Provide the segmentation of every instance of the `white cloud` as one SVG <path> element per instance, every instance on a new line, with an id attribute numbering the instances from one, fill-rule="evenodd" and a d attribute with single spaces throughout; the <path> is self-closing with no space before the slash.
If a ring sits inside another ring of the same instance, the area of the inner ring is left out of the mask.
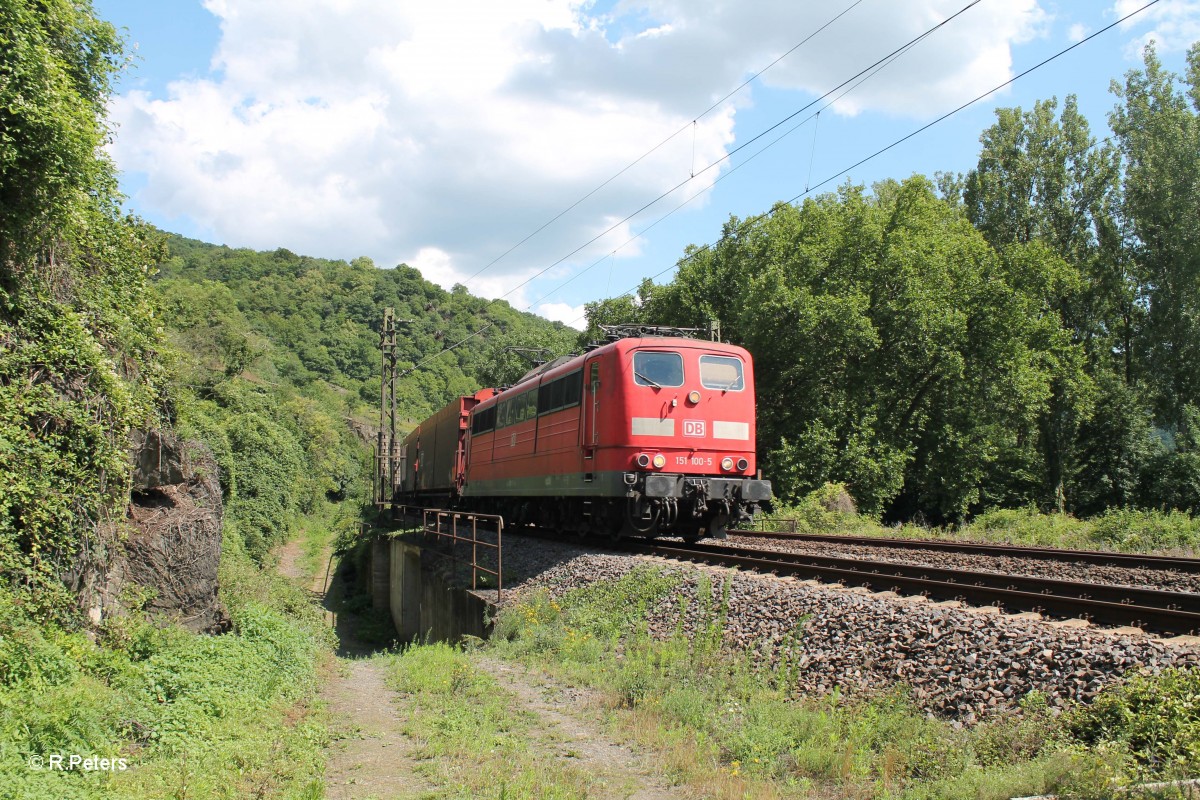
<path id="1" fill-rule="evenodd" d="M 468 284 L 471 291 L 498 297 L 548 266 L 758 131 L 737 131 L 737 115 L 751 100 L 743 93 L 689 126 L 698 112 L 823 23 L 833 13 L 819 4 L 760 0 L 749 14 L 745 5 L 673 0 L 625 0 L 603 17 L 591 14 L 591 0 L 463 0 L 393 3 L 376 0 L 205 0 L 222 25 L 211 76 L 172 82 L 165 98 L 134 90 L 114 100 L 111 115 L 120 128 L 112 150 L 121 169 L 146 176 L 133 200 L 142 213 L 190 219 L 224 243 L 344 258 L 366 253 L 385 266 L 403 259 L 445 286 L 466 279 L 675 130 L 687 130 Z M 920 116 L 941 110 L 1010 76 L 1012 45 L 1038 34 L 1045 18 L 1035 0 L 979 4 L 841 102 L 844 114 L 870 109 Z M 770 87 L 807 93 L 796 102 L 826 90 L 961 7 L 961 0 L 915 0 L 902 4 L 868 1 L 763 76 Z M 636 229 L 624 223 L 547 275 L 560 279 L 623 244 Z M 663 212 L 719 177 L 715 169 L 702 174 L 652 212 Z M 518 289 L 508 299 L 518 308 L 550 286 Z M 548 313 L 562 311 L 567 303 L 547 303 Z M 637 252 L 636 243 L 618 252 L 621 258 Z"/>
<path id="2" fill-rule="evenodd" d="M 566 303 L 546 303 L 538 306 L 536 310 L 537 314 L 551 320 L 561 322 L 578 330 L 583 330 L 586 325 L 584 315 L 585 305 L 572 306 Z"/>
<path id="3" fill-rule="evenodd" d="M 1070 26 L 1067 33 L 1068 40 L 1073 43 L 1081 41 L 1088 36 L 1090 32 L 1087 26 L 1081 23 L 1075 23 Z"/>
<path id="4" fill-rule="evenodd" d="M 1133 59 L 1140 58 L 1141 49 L 1152 40 L 1160 52 L 1182 51 L 1200 39 L 1200 0 L 1162 0 L 1158 3 L 1124 24 L 1126 29 L 1139 25 L 1151 24 L 1154 28 L 1136 38 L 1126 49 L 1126 56 Z M 1116 0 L 1112 8 L 1112 14 L 1117 18 L 1122 18 L 1146 5 L 1146 0 Z"/>

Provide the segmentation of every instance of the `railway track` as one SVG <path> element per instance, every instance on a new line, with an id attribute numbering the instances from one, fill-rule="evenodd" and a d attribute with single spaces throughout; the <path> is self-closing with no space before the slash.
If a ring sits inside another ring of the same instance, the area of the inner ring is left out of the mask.
<path id="1" fill-rule="evenodd" d="M 937 600 L 958 600 L 977 606 L 996 606 L 1008 612 L 1033 611 L 1052 616 L 1086 619 L 1098 625 L 1130 626 L 1162 634 L 1200 634 L 1200 596 L 1196 593 L 906 563 L 756 549 L 725 544 L 667 542 L 628 539 L 595 541 L 598 546 L 622 551 L 791 576 L 908 595 L 920 595 Z M 963 546 L 943 549 L 999 555 L 1025 555 L 1027 548 L 957 543 L 937 543 Z M 534 528 L 511 528 L 508 533 L 560 541 L 565 538 Z M 1079 552 L 1038 548 L 1044 559 L 1056 553 L 1060 560 L 1069 559 Z M 784 538 L 802 537 L 814 541 L 851 541 L 851 537 L 790 535 Z M 912 540 L 883 540 L 903 542 L 905 546 L 929 543 Z M 1093 553 L 1098 556 L 1122 556 L 1126 554 Z M 1122 560 L 1115 565 L 1131 566 Z M 1156 561 L 1177 559 L 1149 558 Z"/>
<path id="2" fill-rule="evenodd" d="M 639 542 L 622 543 L 620 549 L 682 560 L 742 568 L 863 587 L 876 591 L 889 591 L 946 600 L 960 600 L 976 605 L 996 605 L 1007 611 L 1035 611 L 1055 616 L 1084 618 L 1101 625 L 1128 625 L 1165 634 L 1186 634 L 1200 632 L 1200 596 L 1191 593 L 1089 583 L 920 565 L 769 551 L 724 545 Z"/>
<path id="3" fill-rule="evenodd" d="M 1172 570 L 1185 573 L 1200 574 L 1200 559 L 1193 558 L 1123 553 L 1005 545 L 969 542 L 955 542 L 935 540 L 895 539 L 827 534 L 808 534 L 784 532 L 730 530 L 731 536 L 829 543 L 896 549 L 920 549 L 971 554 L 1005 556 L 1056 561 L 1069 561 L 1116 567 Z"/>

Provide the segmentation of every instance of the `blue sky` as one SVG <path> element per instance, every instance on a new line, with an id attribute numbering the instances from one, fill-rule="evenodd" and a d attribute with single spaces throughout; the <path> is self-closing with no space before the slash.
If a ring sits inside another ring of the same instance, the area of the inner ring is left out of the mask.
<path id="1" fill-rule="evenodd" d="M 751 216 L 804 191 L 960 104 L 1143 5 L 1145 0 L 981 0 L 811 120 L 820 104 L 710 170 L 707 166 L 897 47 L 968 5 L 968 0 L 842 0 L 820 4 L 765 0 L 731 5 L 715 0 L 610 1 L 544 0 L 417 2 L 265 0 L 153 3 L 142 0 L 96 0 L 98 14 L 126 31 L 137 58 L 110 107 L 116 131 L 113 147 L 130 209 L 166 230 L 217 243 L 343 259 L 366 255 L 384 268 L 407 262 L 441 284 L 466 282 L 471 291 L 577 325 L 582 303 L 630 290 L 645 276 L 668 272 L 687 244 L 711 242 L 730 215 Z M 1186 47 L 1200 36 L 1200 0 L 1161 0 L 1130 23 L 1104 34 L 997 94 L 822 187 L 971 169 L 995 108 L 1075 94 L 1097 137 L 1107 135 L 1106 116 L 1115 103 L 1108 84 L 1140 64 L 1140 45 L 1153 37 L 1167 66 L 1182 72 Z M 843 16 L 711 113 L 696 115 L 842 11 Z M 682 133 L 507 255 L 509 249 L 678 129 Z M 623 218 L 681 182 L 684 187 L 628 222 Z M 751 159 L 760 147 L 801 122 L 805 123 Z M 668 218 L 659 219 L 693 194 L 697 198 Z"/>

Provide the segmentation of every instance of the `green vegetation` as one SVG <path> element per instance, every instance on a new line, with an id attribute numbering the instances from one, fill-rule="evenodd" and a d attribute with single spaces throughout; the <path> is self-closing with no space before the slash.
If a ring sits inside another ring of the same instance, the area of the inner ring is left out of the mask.
<path id="1" fill-rule="evenodd" d="M 1067 718 L 1066 728 L 1076 740 L 1118 754 L 1123 768 L 1149 775 L 1163 774 L 1176 778 L 1194 777 L 1200 769 L 1200 674 L 1193 670 L 1170 670 L 1157 677 L 1137 676 L 1121 687 L 1103 694 L 1090 706 L 1078 709 Z"/>
<path id="2" fill-rule="evenodd" d="M 301 589 L 256 567 L 235 543 L 225 550 L 222 568 L 223 599 L 233 620 L 234 632 L 223 636 L 195 636 L 173 626 L 129 618 L 111 620 L 102 625 L 95 643 L 82 632 L 53 625 L 40 626 L 23 615 L 10 592 L 0 593 L 0 798 L 27 800 L 70 798 L 129 798 L 283 796 L 319 796 L 325 731 L 308 706 L 314 694 L 318 658 L 332 647 L 331 632 Z M 54 754 L 123 758 L 128 769 L 90 772 L 47 768 Z"/>
<path id="3" fill-rule="evenodd" d="M 0 2 L 0 368 L 0 684 L 0 798 L 319 796 L 323 729 L 310 709 L 318 660 L 331 648 L 330 634 L 304 592 L 262 571 L 255 562 L 298 519 L 340 527 L 327 497 L 342 497 L 358 473 L 362 453 L 336 411 L 285 386 L 261 392 L 231 370 L 223 383 L 195 391 L 185 355 L 171 352 L 151 277 L 166 251 L 162 235 L 120 212 L 114 172 L 101 147 L 109 132 L 103 115 L 112 81 L 124 62 L 120 39 L 85 2 L 4 0 Z M 89 626 L 81 617 L 77 592 L 104 578 L 109 557 L 120 544 L 130 492 L 129 432 L 136 427 L 162 427 L 177 421 L 184 433 L 203 439 L 216 449 L 229 504 L 219 581 L 234 631 L 222 636 L 199 636 L 143 616 L 136 586 L 125 593 L 126 615 Z M 124 759 L 125 770 L 55 770 L 51 756 Z M 232 354 L 238 343 L 228 337 L 216 340 Z"/>
<path id="4" fill-rule="evenodd" d="M 889 526 L 881 524 L 874 518 L 858 514 L 843 484 L 827 484 L 788 505 L 779 505 L 756 524 L 768 530 L 899 538 L 964 540 L 1018 545 L 1129 552 L 1171 552 L 1194 555 L 1200 549 L 1200 519 L 1183 512 L 1113 508 L 1091 518 L 1079 519 L 1068 514 L 1044 513 L 1034 508 L 998 509 L 985 512 L 962 524 L 934 527 L 911 522 Z"/>
<path id="5" fill-rule="evenodd" d="M 576 344 L 573 332 L 500 304 L 432 286 L 413 269 L 217 247 L 163 234 L 121 213 L 113 167 L 104 154 L 106 102 L 125 58 L 118 34 L 83 0 L 0 0 L 0 486 L 0 798 L 320 796 L 325 729 L 312 709 L 318 669 L 333 641 L 304 590 L 272 574 L 270 551 L 299 532 L 305 540 L 301 571 L 314 575 L 328 542 L 349 551 L 358 527 L 377 384 L 377 322 L 388 305 L 402 318 L 400 415 L 416 422 L 456 395 L 516 379 L 526 367 L 507 347 L 545 347 L 559 355 Z M 1185 91 L 1148 51 L 1144 67 L 1117 86 L 1113 144 L 1097 144 L 1071 101 L 1000 111 L 970 175 L 856 187 L 778 209 L 759 226 L 732 220 L 716 248 L 689 251 L 673 283 L 591 307 L 591 323 L 644 320 L 702 327 L 711 317 L 758 359 L 763 465 L 805 528 L 894 533 L 878 519 L 962 523 L 952 535 L 1136 550 L 1197 548 L 1200 484 L 1200 252 L 1194 232 L 1200 201 L 1193 178 L 1200 166 L 1200 47 L 1192 50 Z M 1137 679 L 1058 719 L 1032 696 L 1021 715 L 963 731 L 924 717 L 898 694 L 852 699 L 790 697 L 789 661 L 770 673 L 721 647 L 724 598 L 701 592 L 702 630 L 657 642 L 648 635 L 645 611 L 672 594 L 674 578 L 651 570 L 552 599 L 534 596 L 500 616 L 494 653 L 537 663 L 605 693 L 614 730 L 661 755 L 673 779 L 725 797 L 813 792 L 888 797 L 1001 797 L 1049 790 L 1104 797 L 1114 786 L 1200 769 L 1196 673 Z M 79 614 L 79 595 L 104 577 L 105 560 L 120 543 L 130 496 L 129 432 L 136 427 L 171 427 L 212 447 L 226 504 L 220 591 L 234 630 L 202 637 L 144 615 L 136 586 L 125 595 L 126 614 L 92 625 Z M 422 742 L 431 780 L 462 796 L 499 786 L 506 797 L 583 796 L 597 776 L 532 759 L 531 719 L 462 652 L 434 644 L 390 656 L 392 684 L 414 704 L 407 732 Z M 46 769 L 54 755 L 123 759 L 126 769 L 91 771 Z M 477 345 L 449 349 L 480 329 Z"/>
<path id="6" fill-rule="evenodd" d="M 1110 118 L 1115 140 L 1098 144 L 1073 100 L 1039 102 L 1033 110 L 999 109 L 996 123 L 982 134 L 979 164 L 966 175 L 880 182 L 871 193 L 851 184 L 796 206 L 782 204 L 753 220 L 730 219 L 715 246 L 688 249 L 672 282 L 661 286 L 645 282 L 635 297 L 590 304 L 589 324 L 636 321 L 699 327 L 719 318 L 724 337 L 749 348 L 757 363 L 760 459 L 779 496 L 790 503 L 828 482 L 844 483 L 865 514 L 890 520 L 962 521 L 989 509 L 1031 507 L 1092 516 L 1114 507 L 1200 512 L 1200 244 L 1194 234 L 1200 194 L 1193 177 L 1200 168 L 1200 48 L 1196 45 L 1183 80 L 1164 70 L 1148 48 L 1144 66 L 1113 87 L 1119 102 Z"/>
<path id="7" fill-rule="evenodd" d="M 108 132 L 102 115 L 111 82 L 123 55 L 113 27 L 94 18 L 87 2 L 4 0 L 0 4 L 0 132 L 0 367 L 0 551 L 0 571 L 14 588 L 14 602 L 36 617 L 65 618 L 74 604 L 62 575 L 86 576 L 90 566 L 79 554 L 81 541 L 95 538 L 94 550 L 111 544 L 128 495 L 128 430 L 153 420 L 160 407 L 165 372 L 157 355 L 162 343 L 147 287 L 147 276 L 161 252 L 154 235 L 137 221 L 120 217 L 112 167 L 100 148 Z"/>
<path id="8" fill-rule="evenodd" d="M 415 756 L 422 760 L 422 773 L 440 787 L 438 796 L 472 798 L 492 795 L 505 798 L 583 798 L 596 789 L 596 776 L 533 755 L 536 734 L 531 713 L 521 710 L 508 692 L 500 687 L 494 678 L 478 669 L 464 653 L 444 643 L 412 647 L 389 659 L 389 684 L 412 704 L 402 732 L 421 743 Z"/>
<path id="9" fill-rule="evenodd" d="M 303 257 L 282 249 L 267 253 L 213 246 L 179 237 L 169 237 L 170 257 L 163 263 L 157 283 L 175 341 L 196 357 L 189 360 L 190 383 L 203 395 L 214 383 L 243 372 L 265 384 L 289 383 L 305 391 L 339 395 L 367 421 L 379 402 L 379 325 L 384 307 L 395 307 L 397 320 L 410 320 L 400 326 L 398 368 L 403 372 L 419 362 L 423 365 L 398 385 L 400 417 L 418 422 L 456 396 L 473 392 L 480 386 L 512 383 L 530 366 L 504 349 L 509 346 L 543 347 L 560 356 L 574 345 L 575 331 L 514 309 L 505 302 L 491 302 L 472 296 L 460 285 L 449 293 L 422 278 L 419 272 L 405 265 L 382 270 L 365 257 L 343 262 Z M 471 344 L 437 355 L 482 328 L 487 330 Z"/>
<path id="10" fill-rule="evenodd" d="M 834 796 L 905 798 L 1000 798 L 1056 792 L 1069 797 L 1110 797 L 1115 787 L 1184 776 L 1196 768 L 1200 735 L 1195 672 L 1173 671 L 1156 678 L 1139 678 L 1102 694 L 1095 704 L 1055 718 L 1037 693 L 1024 698 L 1021 715 L 991 720 L 970 729 L 956 729 L 946 722 L 928 718 L 908 702 L 903 688 L 871 697 L 793 697 L 793 669 L 786 655 L 776 669 L 723 648 L 719 637 L 724 600 L 701 586 L 701 631 L 691 639 L 679 632 L 663 642 L 647 634 L 645 609 L 670 599 L 676 580 L 648 566 L 619 579 L 574 590 L 555 600 L 538 593 L 505 610 L 497 621 L 494 651 L 503 657 L 527 660 L 564 680 L 601 690 L 608 701 L 611 729 L 637 746 L 656 753 L 672 779 L 717 797 Z M 454 668 L 470 671 L 468 656 L 456 653 L 463 666 Z M 432 672 L 444 680 L 450 669 Z"/>

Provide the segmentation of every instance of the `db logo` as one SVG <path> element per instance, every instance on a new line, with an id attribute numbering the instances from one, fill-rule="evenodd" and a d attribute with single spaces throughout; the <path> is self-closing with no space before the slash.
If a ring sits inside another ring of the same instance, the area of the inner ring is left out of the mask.
<path id="1" fill-rule="evenodd" d="M 683 435 L 691 437 L 701 437 L 705 436 L 705 421 L 701 420 L 683 420 Z"/>

